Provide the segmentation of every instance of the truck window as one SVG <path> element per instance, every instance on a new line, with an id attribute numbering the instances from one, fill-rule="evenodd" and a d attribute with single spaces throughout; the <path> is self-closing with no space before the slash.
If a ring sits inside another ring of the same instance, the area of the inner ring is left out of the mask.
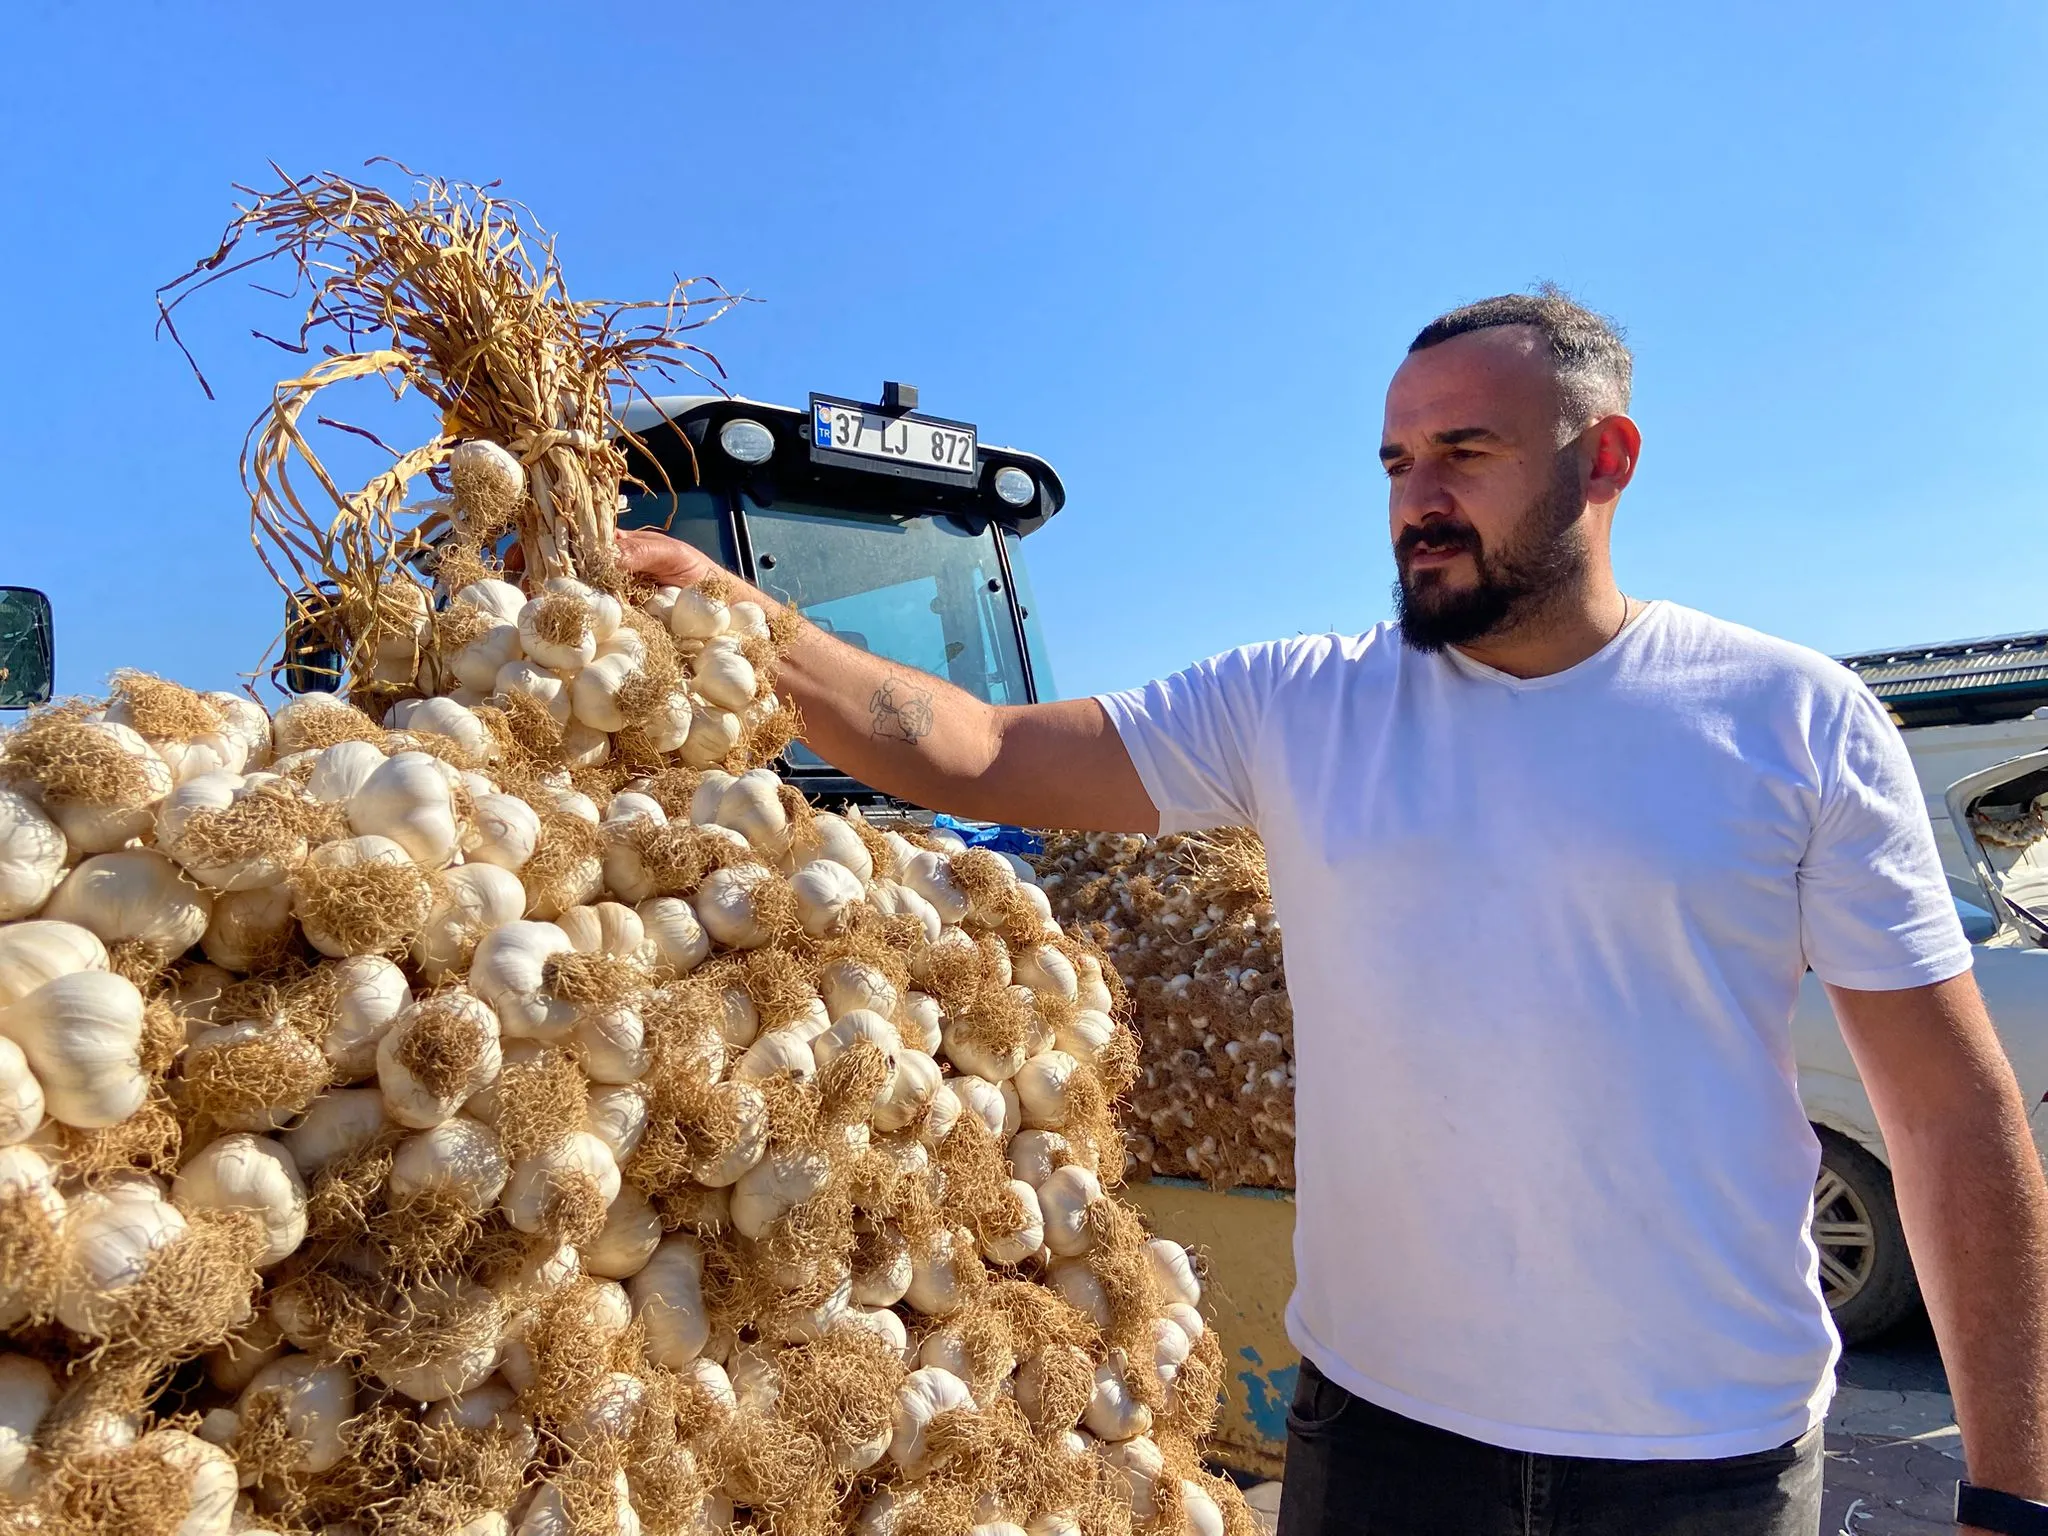
<path id="1" fill-rule="evenodd" d="M 636 492 L 629 490 L 618 520 L 619 527 L 631 529 L 649 528 L 665 532 L 696 547 L 730 570 L 737 565 L 736 551 L 732 547 L 727 520 L 717 500 L 707 492 L 692 489 L 673 494 L 660 491 Z"/>
<path id="2" fill-rule="evenodd" d="M 1046 648 L 1037 604 L 1022 551 L 1022 537 L 1014 529 L 1004 528 L 1002 532 L 1017 598 L 1023 618 L 1023 628 L 1036 699 L 1041 702 L 1060 698 Z"/>
<path id="3" fill-rule="evenodd" d="M 1003 705 L 1029 699 L 992 526 L 944 516 L 893 516 L 783 502 L 767 507 L 744 501 L 759 585 L 794 605 L 822 629 L 871 652 L 938 675 L 982 699 Z"/>

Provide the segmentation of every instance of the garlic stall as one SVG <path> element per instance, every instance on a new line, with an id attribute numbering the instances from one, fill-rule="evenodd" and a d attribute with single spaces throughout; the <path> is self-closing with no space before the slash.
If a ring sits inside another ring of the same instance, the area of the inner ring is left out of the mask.
<path id="1" fill-rule="evenodd" d="M 788 626 L 719 586 L 654 590 L 617 570 L 611 534 L 622 464 L 611 414 L 625 369 L 679 352 L 680 301 L 636 332 L 627 310 L 568 301 L 548 247 L 482 190 L 426 182 L 411 204 L 329 177 L 258 196 L 229 233 L 331 271 L 314 312 L 353 317 L 350 344 L 280 391 L 251 441 L 257 528 L 275 570 L 329 583 L 345 675 L 280 707 L 124 672 L 106 697 L 51 706 L 0 739 L 0 1529 L 63 1533 L 559 1536 L 563 1533 L 1247 1533 L 1243 1501 L 1199 1462 L 1223 1370 L 1194 1261 L 1116 1198 L 1126 1160 L 1116 1112 L 1139 1063 L 1100 952 L 1060 927 L 1035 873 L 1016 859 L 814 808 L 767 767 L 798 727 L 771 687 Z M 316 518 L 283 469 L 313 455 L 297 423 L 329 383 L 371 376 L 404 382 L 440 409 L 441 433 Z"/>
<path id="2" fill-rule="evenodd" d="M 1261 842 L 1248 828 L 1191 835 L 1064 834 L 1052 836 L 1036 863 L 1056 917 L 1068 930 L 1104 950 L 1129 993 L 1131 1023 L 1141 1043 L 1140 1073 L 1130 1095 L 1128 1148 L 1134 1174 L 1196 1179 L 1218 1187 L 1293 1188 L 1294 1076 L 1292 1017 Z"/>

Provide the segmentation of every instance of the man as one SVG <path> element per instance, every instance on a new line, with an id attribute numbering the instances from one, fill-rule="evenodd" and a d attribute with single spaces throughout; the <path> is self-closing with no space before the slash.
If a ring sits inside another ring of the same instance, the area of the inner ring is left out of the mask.
<path id="1" fill-rule="evenodd" d="M 1881 708 L 1851 675 L 1815 653 L 1617 587 L 1608 552 L 1614 513 L 1639 461 L 1627 349 L 1602 319 L 1552 293 L 1496 298 L 1444 315 L 1419 334 L 1388 388 L 1383 443 L 1399 624 L 1247 647 L 1131 693 L 1025 707 L 993 708 L 937 680 L 806 630 L 781 672 L 815 750 L 859 779 L 925 806 L 1028 825 L 1151 832 L 1250 822 L 1264 835 L 1288 953 L 1298 1055 L 1296 1289 L 1287 1320 L 1305 1361 L 1290 1423 L 1282 1533 L 1812 1534 L 1819 1514 L 1821 1431 L 1837 1351 L 1806 1226 L 1818 1152 L 1798 1097 L 1788 1017 L 1809 964 L 1826 984 L 1886 1136 L 1903 1215 L 1953 1386 L 1973 1480 L 2014 1497 L 1972 1515 L 1988 1529 L 2029 1530 L 2027 1500 L 2048 1500 L 2048 1200 L 2016 1086 L 1983 1010 L 1903 745 Z M 674 541 L 625 537 L 628 564 L 663 581 L 694 582 L 709 563 Z"/>

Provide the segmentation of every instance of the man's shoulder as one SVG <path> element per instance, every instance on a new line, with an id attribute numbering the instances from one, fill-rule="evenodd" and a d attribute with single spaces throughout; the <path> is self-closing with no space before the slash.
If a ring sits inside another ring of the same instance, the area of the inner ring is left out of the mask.
<path id="1" fill-rule="evenodd" d="M 1863 680 L 1838 661 L 1810 647 L 1672 602 L 1657 604 L 1662 650 L 1667 659 L 1688 669 L 1712 670 L 1777 689 L 1792 688 L 1841 699 L 1864 691 Z"/>

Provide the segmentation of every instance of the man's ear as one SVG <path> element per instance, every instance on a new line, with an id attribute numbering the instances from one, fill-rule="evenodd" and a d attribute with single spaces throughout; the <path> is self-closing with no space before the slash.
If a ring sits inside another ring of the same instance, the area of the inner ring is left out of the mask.
<path id="1" fill-rule="evenodd" d="M 1591 449 L 1586 499 L 1594 505 L 1609 504 L 1618 499 L 1632 479 L 1639 461 L 1642 440 L 1640 430 L 1630 417 L 1616 413 L 1600 420 L 1586 430 Z"/>

